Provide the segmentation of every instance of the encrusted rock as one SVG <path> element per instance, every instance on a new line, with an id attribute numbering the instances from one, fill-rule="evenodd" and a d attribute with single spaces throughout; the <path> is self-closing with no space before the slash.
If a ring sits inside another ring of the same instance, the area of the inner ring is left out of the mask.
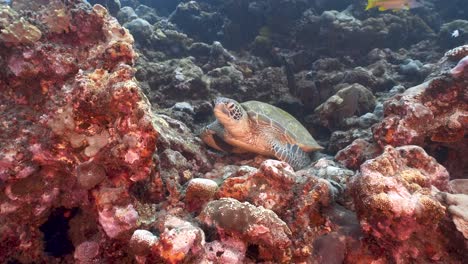
<path id="1" fill-rule="evenodd" d="M 448 194 L 446 199 L 448 206 L 449 204 L 448 210 L 452 215 L 453 221 L 458 231 L 462 233 L 465 239 L 468 240 L 468 194 Z"/>
<path id="2" fill-rule="evenodd" d="M 88 264 L 89 263 L 93 263 L 93 259 L 99 254 L 100 248 L 98 243 L 94 241 L 87 241 L 80 243 L 76 248 L 74 254 L 74 258 L 77 262 L 78 263 Z"/>
<path id="3" fill-rule="evenodd" d="M 358 138 L 349 145 L 337 152 L 335 156 L 335 159 L 346 167 L 350 169 L 357 170 L 361 165 L 365 161 L 374 158 L 381 153 L 382 150 L 380 146 L 374 143 L 370 143 L 370 142 L 360 138 Z"/>
<path id="4" fill-rule="evenodd" d="M 468 45 L 463 45 L 450 50 L 445 53 L 445 57 L 452 60 L 459 60 L 466 56 L 468 56 Z"/>
<path id="5" fill-rule="evenodd" d="M 158 238 L 149 231 L 138 229 L 140 230 L 135 230 L 130 240 L 129 245 L 132 250 L 134 254 L 143 256 L 148 255 L 150 254 L 154 245 L 158 242 Z"/>
<path id="6" fill-rule="evenodd" d="M 220 241 L 216 240 L 205 244 L 205 253 L 204 260 L 216 263 L 233 264 L 240 264 L 245 263 L 245 256 L 247 248 L 247 244 L 239 239 L 233 238 L 227 238 Z"/>
<path id="7" fill-rule="evenodd" d="M 251 172 L 239 177 L 230 177 L 224 181 L 217 194 L 218 197 L 228 197 L 236 199 L 240 201 L 248 201 L 257 206 L 262 206 L 265 208 L 270 209 L 278 213 L 283 212 L 284 208 L 290 208 L 294 193 L 292 190 L 296 182 L 294 171 L 286 163 L 274 160 L 268 160 L 263 162 L 259 169 Z"/>
<path id="8" fill-rule="evenodd" d="M 93 161 L 89 161 L 81 164 L 77 166 L 76 171 L 77 178 L 78 184 L 82 187 L 86 189 L 91 189 L 103 181 L 106 177 L 106 173 L 103 166 Z"/>
<path id="9" fill-rule="evenodd" d="M 37 27 L 18 15 L 17 13 L 8 6 L 2 5 L 0 8 L 0 26 L 2 29 L 0 35 L 0 42 L 2 42 L 8 46 L 12 46 L 24 44 L 32 44 L 39 40 L 42 36 L 42 33 Z"/>
<path id="10" fill-rule="evenodd" d="M 99 222 L 103 228 L 106 234 L 111 238 L 116 238 L 122 235 L 128 234 L 128 231 L 137 228 L 138 214 L 135 210 L 131 204 L 125 206 L 115 206 L 111 208 L 105 208 L 99 212 Z"/>
<path id="11" fill-rule="evenodd" d="M 169 20 L 174 23 L 178 25 L 183 31 L 197 39 L 206 42 L 211 42 L 216 40 L 216 33 L 220 31 L 223 24 L 222 19 L 219 13 L 215 12 L 210 12 L 210 10 L 204 10 L 206 6 L 201 5 L 196 1 L 187 1 L 179 4 L 174 12 L 170 15 Z"/>
<path id="12" fill-rule="evenodd" d="M 352 12 L 348 9 L 342 11 L 332 10 L 325 11 L 318 15 L 310 9 L 302 13 L 302 18 L 295 34 L 296 39 L 304 44 L 315 45 L 327 45 L 327 43 L 332 43 L 343 48 L 332 48 L 330 52 L 341 54 L 347 50 L 352 50 L 355 52 L 367 52 L 370 48 L 381 47 L 399 47 L 411 44 L 435 35 L 432 29 L 428 26 L 424 20 L 419 17 L 408 14 L 397 15 L 392 13 L 388 13 L 377 16 L 366 16 L 361 20 L 354 16 Z M 390 44 L 389 42 L 396 39 L 400 40 Z M 410 28 L 407 27 L 408 23 L 412 25 Z"/>
<path id="13" fill-rule="evenodd" d="M 165 261 L 169 263 L 178 263 L 186 259 L 190 259 L 198 256 L 204 254 L 205 234 L 201 229 L 188 222 L 180 221 L 174 226 L 167 226 L 165 231 L 160 236 L 157 245 L 153 248 L 153 252 L 163 259 Z"/>
<path id="14" fill-rule="evenodd" d="M 228 178 L 223 183 L 217 193 L 218 197 L 229 197 L 274 211 L 288 226 L 291 231 L 291 240 L 296 241 L 291 249 L 293 261 L 306 261 L 312 254 L 310 243 L 319 236 L 327 233 L 331 230 L 326 226 L 327 220 L 320 212 L 332 206 L 334 199 L 343 200 L 341 196 L 344 190 L 344 185 L 348 178 L 352 176 L 354 172 L 341 168 L 331 160 L 321 159 L 308 168 L 294 173 L 289 165 L 283 162 L 275 160 L 264 160 L 257 170 L 246 166 L 240 167 L 236 172 L 230 173 Z"/>
<path id="15" fill-rule="evenodd" d="M 138 16 L 133 8 L 129 6 L 125 6 L 121 8 L 117 14 L 116 18 L 118 19 L 119 23 L 124 24 L 138 18 Z"/>
<path id="16" fill-rule="evenodd" d="M 433 155 L 438 158 L 451 173 L 453 178 L 460 178 L 463 174 L 462 164 L 466 164 L 467 156 L 463 154 L 466 150 L 466 136 L 468 129 L 468 95 L 466 91 L 467 81 L 463 78 L 451 78 L 442 73 L 419 85 L 408 89 L 404 93 L 396 95 L 384 103 L 384 119 L 373 127 L 374 140 L 381 146 L 387 145 L 398 146 L 413 144 L 425 147 Z M 447 55 L 439 63 L 443 65 L 451 55 Z M 450 155 L 451 159 L 443 158 Z M 454 49 L 452 53 L 457 54 Z"/>
<path id="17" fill-rule="evenodd" d="M 431 157 L 426 154 L 422 148 L 415 146 L 406 146 L 395 148 L 388 146 L 382 155 L 374 159 L 366 161 L 361 167 L 360 173 L 352 179 L 351 187 L 357 214 L 364 232 L 371 236 L 380 248 L 387 250 L 390 258 L 397 262 L 413 259 L 428 259 L 444 260 L 451 263 L 450 259 L 459 257 L 454 255 L 449 255 L 445 249 L 449 246 L 444 238 L 445 234 L 440 230 L 447 209 L 437 200 L 435 189 L 444 190 L 448 189 L 448 172 Z M 422 251 L 418 245 L 425 244 Z"/>
<path id="18" fill-rule="evenodd" d="M 137 18 L 130 21 L 122 25 L 129 30 L 135 38 L 136 39 L 141 43 L 145 43 L 149 42 L 153 31 L 152 29 L 152 25 L 147 21 L 141 18 Z"/>
<path id="19" fill-rule="evenodd" d="M 218 188 L 218 184 L 214 181 L 209 179 L 199 178 L 194 179 L 190 180 L 187 186 L 185 196 L 185 201 L 189 211 L 197 211 L 201 209 L 206 203 L 214 197 L 216 192 Z"/>
<path id="20" fill-rule="evenodd" d="M 234 236 L 252 244 L 258 245 L 259 249 L 259 253 L 262 259 L 282 262 L 286 262 L 290 257 L 289 248 L 291 244 L 290 236 L 291 232 L 287 226 L 273 211 L 252 205 L 246 202 L 242 203 L 234 199 L 228 198 L 222 198 L 222 199 L 209 202 L 198 217 L 204 223 L 210 226 L 214 226 L 222 236 Z"/>
<path id="21" fill-rule="evenodd" d="M 326 127 L 331 128 L 339 127 L 342 123 L 344 119 L 355 115 L 360 116 L 372 111 L 374 110 L 376 100 L 371 91 L 359 84 L 355 84 L 342 89 L 332 96 L 324 103 L 317 107 L 315 111 L 318 115 L 322 124 Z"/>
<path id="22" fill-rule="evenodd" d="M 453 77 L 458 78 L 465 76 L 468 76 L 468 55 L 466 56 L 460 60 L 456 66 L 450 70 L 450 74 L 451 73 Z"/>
<path id="23" fill-rule="evenodd" d="M 1 245 L 0 262 L 17 261 L 24 263 L 37 262 L 50 262 L 50 255 L 75 257 L 76 261 L 81 263 L 100 262 L 116 262 L 114 256 L 123 254 L 123 249 L 115 246 L 113 239 L 123 239 L 127 241 L 134 229 L 138 227 L 138 213 L 130 192 L 136 182 L 143 182 L 150 187 L 156 182 L 155 165 L 153 155 L 156 150 L 157 133 L 151 121 L 152 117 L 149 104 L 135 81 L 133 65 L 136 54 L 133 49 L 133 38 L 100 4 L 92 7 L 85 1 L 18 1 L 12 3 L 22 17 L 12 12 L 4 16 L 0 14 L 2 48 L 0 63 L 0 121 L 1 125 L 0 142 L 0 179 L 2 187 L 0 197 Z M 56 252 L 53 243 L 62 243 L 64 251 Z M 9 9 L 2 4 L 0 13 Z"/>
<path id="24" fill-rule="evenodd" d="M 448 207 L 448 211 L 457 229 L 463 236 L 465 240 L 464 242 L 467 248 L 468 246 L 468 179 L 456 179 L 449 182 L 449 193 L 441 193 L 440 197 L 442 202 Z"/>
<path id="25" fill-rule="evenodd" d="M 372 139 L 372 134 L 370 129 L 365 129 L 356 128 L 343 131 L 339 130 L 332 133 L 330 139 L 329 144 L 327 149 L 332 153 L 335 153 L 343 149 L 353 143 L 354 140 L 368 140 Z"/>

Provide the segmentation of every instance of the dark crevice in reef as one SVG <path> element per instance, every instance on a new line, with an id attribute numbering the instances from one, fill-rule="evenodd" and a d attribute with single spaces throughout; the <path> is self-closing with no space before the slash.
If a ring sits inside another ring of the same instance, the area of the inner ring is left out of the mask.
<path id="1" fill-rule="evenodd" d="M 59 207 L 54 210 L 50 215 L 48 219 L 44 224 L 40 226 L 40 230 L 44 235 L 44 250 L 47 254 L 55 257 L 59 257 L 74 253 L 74 247 L 68 236 L 69 225 L 69 221 L 76 215 L 80 208 L 74 208 L 70 209 L 63 207 Z"/>
<path id="2" fill-rule="evenodd" d="M 254 244 L 252 244 L 248 246 L 247 250 L 246 255 L 252 259 L 259 259 L 260 253 L 259 254 L 259 249 L 258 245 Z"/>

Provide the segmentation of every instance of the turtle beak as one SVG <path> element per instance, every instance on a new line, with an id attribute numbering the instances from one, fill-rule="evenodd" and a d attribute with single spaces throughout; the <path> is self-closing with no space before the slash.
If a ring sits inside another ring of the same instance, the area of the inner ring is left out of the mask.
<path id="1" fill-rule="evenodd" d="M 215 104 L 213 110 L 215 115 L 218 119 L 221 118 L 227 118 L 230 116 L 229 111 L 224 103 L 215 102 Z"/>
<path id="2" fill-rule="evenodd" d="M 213 100 L 213 109 L 217 108 L 221 110 L 224 114 L 229 114 L 229 110 L 228 112 L 225 102 L 225 98 L 221 97 L 217 97 L 217 98 Z"/>
<path id="3" fill-rule="evenodd" d="M 230 116 L 230 113 L 226 106 L 227 105 L 223 105 L 221 109 L 221 110 L 225 115 Z"/>

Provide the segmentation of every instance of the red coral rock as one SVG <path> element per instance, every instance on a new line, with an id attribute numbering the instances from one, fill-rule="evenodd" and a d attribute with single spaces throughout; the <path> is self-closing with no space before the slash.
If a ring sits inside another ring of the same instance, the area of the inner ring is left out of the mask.
<path id="1" fill-rule="evenodd" d="M 325 160 L 319 160 L 310 169 L 294 172 L 288 164 L 275 160 L 265 160 L 258 169 L 249 169 L 242 167 L 225 180 L 217 193 L 218 197 L 229 197 L 274 211 L 287 225 L 291 232 L 291 259 L 296 262 L 312 260 L 313 250 L 312 244 L 315 239 L 332 231 L 336 227 L 321 213 L 332 204 L 333 199 L 341 190 L 337 190 L 330 182 L 339 185 L 345 182 L 347 178 L 353 175 L 352 171 L 335 167 L 333 163 Z M 244 240 L 248 243 L 253 243 L 249 240 Z"/>
<path id="2" fill-rule="evenodd" d="M 218 186 L 216 182 L 212 180 L 208 179 L 200 178 L 190 180 L 186 189 L 185 201 L 188 211 L 199 211 L 209 201 L 214 198 L 216 192 L 218 188 Z"/>
<path id="3" fill-rule="evenodd" d="M 468 56 L 468 45 L 462 45 L 464 46 L 457 47 L 453 49 L 448 51 L 445 53 L 445 57 L 446 57 L 453 60 L 459 60 L 463 58 L 464 57 Z"/>
<path id="4" fill-rule="evenodd" d="M 247 249 L 246 243 L 235 238 L 227 238 L 222 241 L 216 240 L 205 244 L 205 255 L 203 261 L 218 263 L 231 264 L 240 264 L 245 263 L 245 253 Z"/>
<path id="5" fill-rule="evenodd" d="M 357 170 L 363 162 L 369 159 L 374 158 L 381 152 L 381 148 L 377 144 L 369 143 L 368 141 L 361 139 L 356 139 L 349 145 L 343 149 L 337 152 L 335 159 L 348 168 L 352 169 Z"/>
<path id="6" fill-rule="evenodd" d="M 132 250 L 134 254 L 138 255 L 145 256 L 150 254 L 152 249 L 156 244 L 158 242 L 158 238 L 150 232 L 146 230 L 135 230 L 133 234 L 129 243 L 130 247 Z"/>
<path id="7" fill-rule="evenodd" d="M 0 234 L 1 251 L 0 262 L 16 259 L 21 262 L 50 262 L 42 244 L 42 234 L 39 228 L 47 219 L 51 211 L 56 207 L 79 208 L 80 215 L 98 215 L 102 229 L 90 225 L 87 236 L 103 237 L 100 243 L 106 244 L 96 255 L 96 260 L 104 258 L 111 262 L 118 249 L 112 246 L 110 238 L 119 237 L 128 237 L 139 224 L 137 220 L 138 215 L 130 195 L 130 189 L 137 181 L 153 182 L 155 167 L 153 156 L 156 149 L 157 134 L 153 124 L 149 105 L 134 79 L 133 62 L 136 56 L 132 47 L 134 38 L 101 6 L 97 5 L 93 8 L 83 1 L 72 1 L 65 4 L 59 1 L 48 1 L 38 5 L 33 3 L 21 5 L 20 1 L 15 1 L 14 7 L 21 7 L 23 17 L 13 15 L 12 20 L 27 19 L 28 23 L 41 29 L 42 37 L 33 43 L 10 43 L 0 51 L 0 112 L 0 209 L 0 220 L 3 224 Z M 77 250 L 75 257 L 80 261 L 86 258 L 81 252 L 88 252 L 89 247 L 82 243 L 87 239 L 74 232 L 71 239 Z M 56 10 L 62 16 L 67 13 L 67 19 L 44 19 L 53 15 L 49 10 Z M 73 225 L 85 223 L 81 221 L 70 221 L 72 231 L 80 229 Z"/>
<path id="8" fill-rule="evenodd" d="M 279 262 L 288 262 L 290 258 L 289 246 L 291 245 L 291 241 L 289 237 L 292 234 L 288 227 L 273 211 L 259 207 L 254 206 L 248 203 L 242 203 L 234 199 L 228 198 L 223 198 L 219 200 L 209 202 L 199 216 L 199 219 L 207 225 L 216 227 L 218 231 L 224 236 L 231 236 L 239 238 L 252 244 L 258 245 L 260 257 L 265 260 L 269 260 Z"/>
<path id="9" fill-rule="evenodd" d="M 466 152 L 468 144 L 466 137 L 468 129 L 468 94 L 466 90 L 467 82 L 464 78 L 453 78 L 444 73 L 422 84 L 408 89 L 403 93 L 388 100 L 384 105 L 385 117 L 382 122 L 373 127 L 374 139 L 382 147 L 386 145 L 398 146 L 414 144 L 424 147 L 433 155 L 439 159 L 450 171 L 453 178 L 459 178 L 463 177 L 464 164 L 468 163 Z M 447 61 L 447 57 L 441 60 L 441 65 Z"/>
<path id="10" fill-rule="evenodd" d="M 423 261 L 439 261 L 445 263 L 457 263 L 459 255 L 455 254 L 449 255 L 451 245 L 445 233 L 454 231 L 444 227 L 446 208 L 437 199 L 437 189 L 445 191 L 448 187 L 448 172 L 431 157 L 426 154 L 422 148 L 415 146 L 406 146 L 395 148 L 387 146 L 382 155 L 361 165 L 361 172 L 352 180 L 351 187 L 357 214 L 363 229 L 381 249 L 386 252 L 383 256 L 389 260 L 401 263 L 413 260 Z"/>
<path id="11" fill-rule="evenodd" d="M 204 232 L 200 229 L 188 223 L 188 224 L 184 226 L 176 227 L 161 234 L 158 244 L 154 248 L 158 255 L 167 263 L 179 263 L 185 259 L 189 259 L 194 255 L 203 253 L 204 249 L 203 245 L 205 242 Z"/>
<path id="12" fill-rule="evenodd" d="M 97 242 L 91 241 L 85 241 L 77 246 L 74 253 L 74 259 L 79 263 L 93 263 L 93 258 L 95 258 L 99 253 L 99 245 Z"/>
<path id="13" fill-rule="evenodd" d="M 267 160 L 261 165 L 259 169 L 252 172 L 241 177 L 231 177 L 227 179 L 220 188 L 217 195 L 219 197 L 228 197 L 236 199 L 240 201 L 248 201 L 257 206 L 261 206 L 279 213 L 284 211 L 284 209 L 290 206 L 290 203 L 294 196 L 294 193 L 290 191 L 295 183 L 295 176 L 294 172 L 290 166 L 283 162 L 272 160 Z"/>

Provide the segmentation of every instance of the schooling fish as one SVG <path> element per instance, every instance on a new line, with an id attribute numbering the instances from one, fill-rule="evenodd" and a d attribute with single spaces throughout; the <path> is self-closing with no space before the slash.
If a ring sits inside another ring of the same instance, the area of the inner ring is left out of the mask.
<path id="1" fill-rule="evenodd" d="M 420 2 L 423 0 L 368 0 L 368 3 L 366 7 L 366 11 L 377 6 L 379 11 L 384 11 L 389 9 L 394 10 L 403 10 L 401 9 L 407 10 L 411 8 L 415 8 L 424 5 Z"/>

